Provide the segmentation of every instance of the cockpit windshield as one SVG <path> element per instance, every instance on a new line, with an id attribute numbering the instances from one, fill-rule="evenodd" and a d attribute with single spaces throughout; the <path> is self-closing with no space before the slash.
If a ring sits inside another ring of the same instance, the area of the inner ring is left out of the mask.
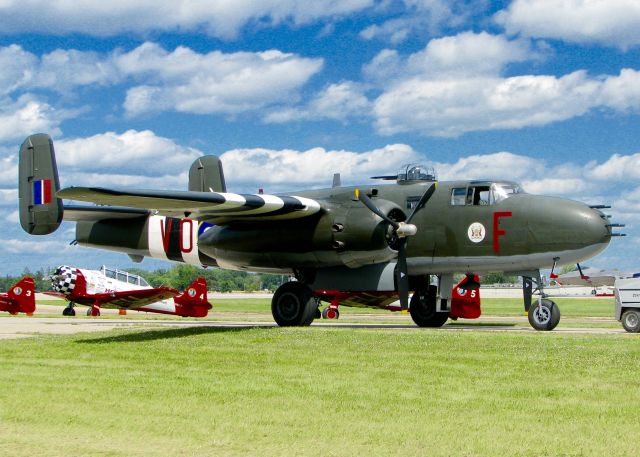
<path id="1" fill-rule="evenodd" d="M 499 202 L 515 194 L 523 193 L 522 189 L 518 184 L 514 183 L 505 182 L 503 183 L 494 183 L 492 186 L 493 198 L 495 203 Z"/>
<path id="2" fill-rule="evenodd" d="M 469 186 L 452 188 L 451 195 L 451 205 L 456 206 L 477 206 L 492 205 L 500 202 L 518 193 L 524 193 L 518 184 L 510 182 L 499 182 L 495 183 L 485 182 L 471 182 Z"/>

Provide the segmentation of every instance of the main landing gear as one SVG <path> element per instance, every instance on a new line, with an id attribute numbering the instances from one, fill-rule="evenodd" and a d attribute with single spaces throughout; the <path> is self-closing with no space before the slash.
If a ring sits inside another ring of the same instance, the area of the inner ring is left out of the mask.
<path id="1" fill-rule="evenodd" d="M 276 323 L 280 326 L 308 326 L 312 323 L 316 316 L 318 311 L 318 303 L 312 291 L 306 284 L 296 281 L 293 281 L 282 284 L 276 291 L 272 299 L 272 314 Z"/>
<path id="2" fill-rule="evenodd" d="M 75 316 L 76 314 L 73 302 L 70 302 L 63 310 L 62 315 L 65 316 Z"/>
<path id="3" fill-rule="evenodd" d="M 442 327 L 447 321 L 449 316 L 449 312 L 438 312 L 437 307 L 437 286 L 433 285 L 421 285 L 414 293 L 410 301 L 409 312 L 415 324 L 421 327 Z"/>

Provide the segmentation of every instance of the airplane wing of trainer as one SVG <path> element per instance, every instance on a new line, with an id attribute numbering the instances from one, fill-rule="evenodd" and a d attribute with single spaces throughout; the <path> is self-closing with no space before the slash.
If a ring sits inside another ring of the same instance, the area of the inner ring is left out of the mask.
<path id="1" fill-rule="evenodd" d="M 77 302 L 90 305 L 97 302 L 100 307 L 111 308 L 137 309 L 156 302 L 175 297 L 180 293 L 176 290 L 171 288 L 159 287 L 161 288 L 123 291 L 115 292 L 107 292 L 99 293 L 88 296 L 83 300 L 76 299 Z M 82 302 L 87 300 L 87 303 Z"/>
<path id="2" fill-rule="evenodd" d="M 56 195 L 61 198 L 94 203 L 100 205 L 116 205 L 124 208 L 114 209 L 98 207 L 93 211 L 104 211 L 124 217 L 134 217 L 142 215 L 138 210 L 150 210 L 161 216 L 186 217 L 213 222 L 219 224 L 231 221 L 250 220 L 273 220 L 302 218 L 317 213 L 321 207 L 317 201 L 302 197 L 259 194 L 241 194 L 217 192 L 133 190 L 81 187 L 71 187 L 60 190 Z M 75 207 L 76 217 L 85 217 L 90 215 L 81 216 L 86 208 Z"/>

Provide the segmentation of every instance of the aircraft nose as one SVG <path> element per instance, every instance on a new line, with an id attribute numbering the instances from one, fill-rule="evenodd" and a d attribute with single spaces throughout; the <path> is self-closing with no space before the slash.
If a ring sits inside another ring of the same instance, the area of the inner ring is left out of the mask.
<path id="1" fill-rule="evenodd" d="M 583 207 L 575 208 L 573 216 L 574 224 L 574 232 L 577 239 L 585 245 L 608 244 L 611 238 L 611 227 L 605 215 L 600 211 L 584 205 Z"/>

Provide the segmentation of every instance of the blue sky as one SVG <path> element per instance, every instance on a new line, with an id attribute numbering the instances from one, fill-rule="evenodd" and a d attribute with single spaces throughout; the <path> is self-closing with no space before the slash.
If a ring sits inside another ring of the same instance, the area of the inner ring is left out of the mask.
<path id="1" fill-rule="evenodd" d="M 0 1 L 0 216 L 4 219 L 0 242 L 0 274 L 18 274 L 23 270 L 72 263 L 82 267 L 131 265 L 126 256 L 67 245 L 73 238 L 73 224 L 66 224 L 52 237 L 29 237 L 19 229 L 17 210 L 17 150 L 30 133 L 47 132 L 54 136 L 63 186 L 92 184 L 144 188 L 186 189 L 188 166 L 199 154 L 221 155 L 230 191 L 275 192 L 330 185 L 332 173 L 341 172 L 344 184 L 358 183 L 375 174 L 395 172 L 402 163 L 418 160 L 435 166 L 440 179 L 489 178 L 518 180 L 527 191 L 611 205 L 615 221 L 626 223 L 627 238 L 615 239 L 607 251 L 589 263 L 607 268 L 636 269 L 640 267 L 638 234 L 640 195 L 640 4 L 635 0 L 517 0 L 504 2 L 424 0 L 270 0 L 196 1 L 132 0 L 111 2 L 50 0 Z M 169 265 L 145 259 L 143 269 Z"/>

